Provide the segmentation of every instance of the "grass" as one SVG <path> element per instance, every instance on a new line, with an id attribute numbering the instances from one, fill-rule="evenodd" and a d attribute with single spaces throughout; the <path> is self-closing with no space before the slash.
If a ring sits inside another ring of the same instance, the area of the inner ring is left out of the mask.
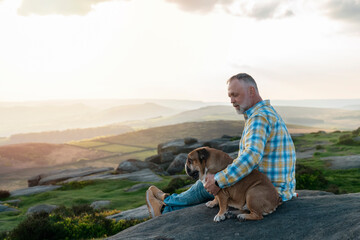
<path id="1" fill-rule="evenodd" d="M 108 143 L 99 141 L 74 141 L 67 144 L 71 145 L 78 146 L 78 147 L 91 148 L 107 145 L 108 145 Z"/>
<path id="2" fill-rule="evenodd" d="M 335 193 L 349 193 L 360 192 L 360 168 L 357 168 L 345 170 L 332 170 L 328 168 L 330 163 L 326 161 L 321 160 L 322 157 L 356 155 L 360 154 L 360 147 L 352 144 L 349 145 L 342 141 L 341 140 L 349 136 L 355 136 L 354 131 L 346 131 L 342 132 L 338 131 L 329 133 L 319 132 L 308 134 L 294 138 L 294 142 L 297 150 L 317 149 L 313 157 L 309 159 L 298 159 L 297 163 L 316 170 L 320 170 L 323 176 L 328 183 L 327 187 L 324 189 L 316 189 L 319 190 L 324 190 L 331 191 Z"/>
<path id="3" fill-rule="evenodd" d="M 109 144 L 107 145 L 96 147 L 97 150 L 100 150 L 115 153 L 126 153 L 138 151 L 144 150 L 144 148 L 140 147 L 127 146 L 118 144 Z"/>
<path id="4" fill-rule="evenodd" d="M 0 213 L 0 231 L 7 231 L 12 229 L 25 219 L 27 210 L 32 206 L 42 204 L 63 205 L 67 207 L 70 207 L 74 205 L 85 204 L 89 204 L 95 201 L 104 200 L 110 200 L 111 204 L 108 208 L 122 211 L 138 207 L 145 204 L 145 195 L 146 189 L 141 189 L 135 192 L 128 193 L 124 190 L 138 183 L 127 180 L 98 180 L 87 183 L 85 182 L 80 188 L 78 183 L 64 184 L 63 188 L 53 191 L 30 196 L 17 197 L 21 200 L 18 207 L 19 212 L 10 212 Z M 171 179 L 170 177 L 164 177 L 162 182 L 152 183 L 160 188 L 167 186 Z"/>

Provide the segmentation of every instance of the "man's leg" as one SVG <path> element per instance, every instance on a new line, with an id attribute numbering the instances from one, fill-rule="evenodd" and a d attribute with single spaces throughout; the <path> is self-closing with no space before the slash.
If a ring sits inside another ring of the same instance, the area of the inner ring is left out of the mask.
<path id="1" fill-rule="evenodd" d="M 205 203 L 206 201 L 213 200 L 214 196 L 211 194 L 207 192 L 202 183 L 199 179 L 191 188 L 184 192 L 180 194 L 175 193 L 169 196 L 164 199 L 164 203 L 166 204 L 163 211 L 162 210 L 162 214 L 173 211 L 188 207 L 202 203 Z"/>

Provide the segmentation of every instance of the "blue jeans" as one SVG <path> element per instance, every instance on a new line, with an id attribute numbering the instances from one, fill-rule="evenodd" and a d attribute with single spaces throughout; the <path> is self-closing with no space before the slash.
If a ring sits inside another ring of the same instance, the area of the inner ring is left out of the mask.
<path id="1" fill-rule="evenodd" d="M 181 209 L 209 201 L 214 199 L 213 195 L 207 192 L 202 183 L 199 179 L 191 188 L 186 191 L 181 193 L 182 194 L 177 194 L 175 193 L 165 198 L 164 202 L 166 205 L 162 213 L 164 214 L 173 211 Z"/>

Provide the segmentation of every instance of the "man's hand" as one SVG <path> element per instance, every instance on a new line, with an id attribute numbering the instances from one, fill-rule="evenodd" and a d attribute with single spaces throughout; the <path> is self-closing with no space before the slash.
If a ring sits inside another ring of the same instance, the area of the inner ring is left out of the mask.
<path id="1" fill-rule="evenodd" d="M 220 189 L 219 187 L 215 185 L 215 183 L 214 174 L 212 174 L 208 173 L 205 179 L 205 184 L 204 186 L 207 191 L 211 194 L 215 196 L 219 191 Z"/>

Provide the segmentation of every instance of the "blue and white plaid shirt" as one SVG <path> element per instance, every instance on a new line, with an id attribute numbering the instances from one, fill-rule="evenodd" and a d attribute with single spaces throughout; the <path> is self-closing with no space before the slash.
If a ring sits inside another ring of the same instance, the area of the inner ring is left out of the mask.
<path id="1" fill-rule="evenodd" d="M 257 169 L 261 172 L 267 175 L 281 196 L 283 201 L 290 200 L 294 194 L 296 182 L 295 177 L 295 166 L 296 156 L 294 144 L 284 122 L 280 116 L 270 104 L 270 100 L 265 100 L 258 103 L 244 113 L 245 121 L 245 125 L 240 142 L 239 156 L 226 168 L 215 175 L 215 179 L 221 188 L 229 187 L 248 175 L 253 169 Z"/>

